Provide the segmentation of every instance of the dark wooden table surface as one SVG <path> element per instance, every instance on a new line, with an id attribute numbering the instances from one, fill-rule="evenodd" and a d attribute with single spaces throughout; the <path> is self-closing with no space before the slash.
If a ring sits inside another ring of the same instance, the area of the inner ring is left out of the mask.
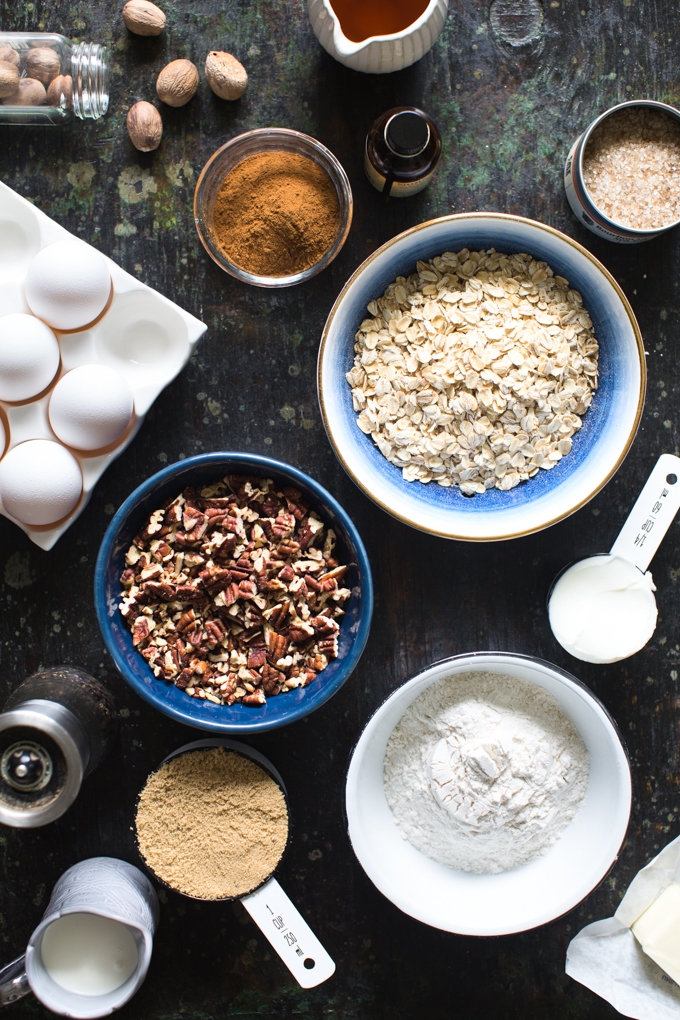
<path id="1" fill-rule="evenodd" d="M 97 549 L 112 514 L 133 488 L 163 465 L 198 452 L 223 449 L 264 452 L 304 468 L 332 491 L 356 520 L 371 557 L 377 592 L 373 631 L 360 665 L 342 691 L 313 717 L 250 743 L 269 755 L 289 783 L 296 837 L 281 880 L 337 961 L 336 977 L 309 993 L 298 988 L 240 906 L 198 905 L 171 894 L 165 899 L 150 972 L 144 987 L 120 1015 L 135 1020 L 201 1020 L 209 1016 L 362 1020 L 516 1020 L 606 1020 L 616 1011 L 564 975 L 566 943 L 586 922 L 612 914 L 634 872 L 680 831 L 678 789 L 680 618 L 680 522 L 676 522 L 652 565 L 660 613 L 657 632 L 645 651 L 620 664 L 601 668 L 574 661 L 555 643 L 548 626 L 544 600 L 554 574 L 571 559 L 608 549 L 658 454 L 678 451 L 678 356 L 680 253 L 677 230 L 643 246 L 623 247 L 598 240 L 577 226 L 563 197 L 562 168 L 570 143 L 604 108 L 631 97 L 680 102 L 679 0 L 499 0 L 494 16 L 487 0 L 452 0 L 444 34 L 422 62 L 393 76 L 364 76 L 336 64 L 316 43 L 302 0 L 165 0 L 168 30 L 155 41 L 132 37 L 123 28 L 118 0 L 0 0 L 1 30 L 50 30 L 110 44 L 112 61 L 111 110 L 105 120 L 58 129 L 0 128 L 0 178 L 55 219 L 204 320 L 210 328 L 189 365 L 157 401 L 135 441 L 99 481 L 86 512 L 48 554 L 0 517 L 0 693 L 4 698 L 22 678 L 42 665 L 74 662 L 109 683 L 120 707 L 121 735 L 113 755 L 85 784 L 76 805 L 58 822 L 34 832 L 3 829 L 0 839 L 0 948 L 7 961 L 22 951 L 60 872 L 82 858 L 103 853 L 137 861 L 130 829 L 135 796 L 152 768 L 172 749 L 197 735 L 157 714 L 127 689 L 105 654 L 93 613 L 92 578 Z M 538 535 L 504 544 L 449 543 L 413 531 L 384 515 L 351 484 L 334 457 L 320 421 L 315 384 L 316 349 L 326 315 L 347 275 L 380 243 L 412 224 L 446 212 L 482 209 L 518 212 L 551 224 L 582 241 L 611 269 L 635 305 L 648 349 L 649 387 L 642 428 L 625 464 L 603 492 L 572 518 Z M 633 818 L 621 859 L 603 885 L 566 918 L 516 937 L 478 940 L 437 932 L 401 914 L 373 888 L 353 857 L 343 822 L 343 784 L 349 753 L 365 721 L 384 697 L 415 671 L 441 656 L 479 649 L 503 649 L 538 655 L 574 672 L 604 701 L 618 723 L 630 750 L 634 784 Z M 199 245 L 192 219 L 192 191 L 201 166 L 217 146 L 240 131 L 274 124 L 307 131 L 333 149 L 348 171 L 355 197 L 355 219 L 347 245 L 332 267 L 306 286 L 271 292 L 244 287 L 218 270 Z M 363 177 L 361 143 L 374 117 L 389 106 L 418 103 L 438 119 L 445 140 L 441 167 L 428 191 L 406 201 L 385 202 Z M 247 94 L 235 105 L 216 100 L 204 82 L 187 108 L 163 111 L 165 133 L 160 151 L 142 156 L 127 141 L 124 116 L 133 100 L 155 98 L 154 77 L 169 58 L 190 57 L 200 68 L 213 47 L 235 53 L 251 73 Z M 10 1008 L 17 1019 L 48 1014 L 30 997 Z M 513 46 L 532 19 L 539 25 L 534 41 Z"/>

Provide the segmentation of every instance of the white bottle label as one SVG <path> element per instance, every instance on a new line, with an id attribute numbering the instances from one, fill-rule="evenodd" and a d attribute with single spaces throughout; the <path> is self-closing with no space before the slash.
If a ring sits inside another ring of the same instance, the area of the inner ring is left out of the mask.
<path id="1" fill-rule="evenodd" d="M 433 169 L 428 175 L 413 182 L 401 182 L 393 181 L 388 194 L 394 197 L 407 197 L 423 190 L 429 183 L 434 173 Z M 385 191 L 386 177 L 375 169 L 366 152 L 364 162 L 364 168 L 369 181 L 381 193 Z"/>

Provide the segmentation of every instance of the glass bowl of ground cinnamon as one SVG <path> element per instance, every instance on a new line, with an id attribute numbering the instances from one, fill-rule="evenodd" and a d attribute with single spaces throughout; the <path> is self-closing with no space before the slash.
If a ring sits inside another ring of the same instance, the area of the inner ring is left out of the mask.
<path id="1" fill-rule="evenodd" d="M 345 171 L 334 155 L 320 143 L 308 135 L 289 129 L 267 128 L 250 131 L 233 138 L 214 153 L 205 165 L 197 182 L 194 200 L 195 221 L 199 236 L 207 252 L 220 267 L 236 278 L 253 285 L 270 288 L 290 286 L 310 279 L 330 264 L 343 246 L 351 226 L 353 203 L 351 188 Z"/>

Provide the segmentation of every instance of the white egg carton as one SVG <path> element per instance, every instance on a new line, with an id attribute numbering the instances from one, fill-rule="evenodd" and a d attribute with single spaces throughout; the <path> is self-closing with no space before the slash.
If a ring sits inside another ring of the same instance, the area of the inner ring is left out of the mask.
<path id="1" fill-rule="evenodd" d="M 121 373 L 131 387 L 134 398 L 134 414 L 131 424 L 118 441 L 105 451 L 93 454 L 68 448 L 80 465 L 83 477 L 83 490 L 79 502 L 69 515 L 53 525 L 37 526 L 26 525 L 12 516 L 0 503 L 0 513 L 22 528 L 36 545 L 48 551 L 86 507 L 95 484 L 108 466 L 132 441 L 152 403 L 186 364 L 198 340 L 207 329 L 206 325 L 126 272 L 105 256 L 113 283 L 113 299 L 107 311 L 95 324 L 81 331 L 64 333 L 54 329 L 62 352 L 60 368 L 48 391 L 27 402 L 14 404 L 0 400 L 0 424 L 8 432 L 4 449 L 0 445 L 0 459 L 18 444 L 31 439 L 46 439 L 59 442 L 49 424 L 48 407 L 51 390 L 65 372 L 82 365 L 95 363 L 107 365 Z M 31 260 L 46 245 L 73 238 L 72 234 L 0 181 L 0 315 L 30 312 L 24 293 L 25 275 Z"/>

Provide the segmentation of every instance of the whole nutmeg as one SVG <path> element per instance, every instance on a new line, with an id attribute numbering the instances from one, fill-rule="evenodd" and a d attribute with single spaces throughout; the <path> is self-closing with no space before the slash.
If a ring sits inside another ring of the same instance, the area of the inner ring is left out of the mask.
<path id="1" fill-rule="evenodd" d="M 148 0 L 128 0 L 122 11 L 123 19 L 127 28 L 134 34 L 142 36 L 158 36 L 166 26 L 166 17 L 163 11 Z"/>
<path id="2" fill-rule="evenodd" d="M 47 103 L 51 106 L 62 106 L 67 109 L 71 108 L 72 104 L 73 88 L 73 84 L 71 75 L 58 75 L 49 85 L 47 91 Z"/>
<path id="3" fill-rule="evenodd" d="M 140 151 L 147 152 L 157 149 L 162 137 L 163 127 L 160 113 L 151 103 L 144 101 L 139 101 L 129 109 L 126 121 L 128 133 L 132 144 Z"/>
<path id="4" fill-rule="evenodd" d="M 207 80 L 213 92 L 219 97 L 226 100 L 235 100 L 241 97 L 246 89 L 248 81 L 248 75 L 242 64 L 231 54 L 221 51 L 211 51 L 206 58 L 205 71 Z"/>
<path id="5" fill-rule="evenodd" d="M 0 98 L 4 98 L 13 94 L 16 92 L 19 84 L 20 76 L 18 68 L 13 64 L 0 60 Z"/>
<path id="6" fill-rule="evenodd" d="M 196 92 L 199 82 L 197 67 L 190 61 L 186 59 L 178 59 L 167 64 L 161 71 L 157 78 L 156 89 L 159 99 L 172 107 L 180 107 L 189 102 Z"/>
<path id="7" fill-rule="evenodd" d="M 60 73 L 61 65 L 59 55 L 52 49 L 48 47 L 37 47 L 28 51 L 24 58 L 24 69 L 28 77 L 40 81 L 46 86 Z"/>
<path id="8" fill-rule="evenodd" d="M 20 60 L 19 54 L 16 50 L 9 46 L 2 46 L 0 49 L 0 61 L 10 63 L 19 68 Z"/>
<path id="9" fill-rule="evenodd" d="M 13 94 L 3 99 L 3 105 L 28 106 L 37 106 L 46 104 L 46 91 L 44 85 L 38 80 L 31 78 L 24 78 L 20 80 L 18 88 Z"/>

